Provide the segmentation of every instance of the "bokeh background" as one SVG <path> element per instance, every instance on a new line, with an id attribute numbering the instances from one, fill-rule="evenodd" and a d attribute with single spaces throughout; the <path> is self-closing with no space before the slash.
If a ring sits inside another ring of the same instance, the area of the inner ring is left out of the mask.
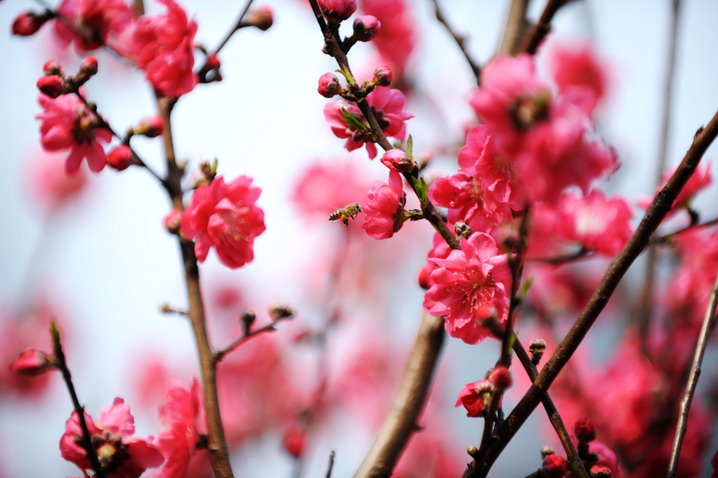
<path id="1" fill-rule="evenodd" d="M 431 232 L 426 224 L 412 224 L 390 241 L 373 241 L 356 228 L 346 231 L 322 217 L 308 215 L 293 197 L 302 176 L 312 164 L 342 164 L 361 185 L 386 175 L 379 161 L 369 162 L 363 151 L 348 154 L 323 121 L 322 108 L 327 100 L 315 93 L 318 76 L 336 67 L 321 51 L 321 35 L 308 7 L 299 0 L 254 2 L 274 9 L 274 26 L 266 33 L 247 28 L 237 33 L 221 54 L 223 82 L 199 86 L 178 103 L 173 116 L 177 153 L 191 165 L 218 158 L 220 171 L 228 179 L 247 173 L 261 189 L 268 231 L 256 240 L 254 262 L 238 271 L 227 271 L 211 254 L 202 271 L 216 345 L 234 339 L 238 311 L 248 306 L 265 322 L 267 305 L 289 304 L 298 317 L 270 337 L 277 347 L 302 346 L 294 378 L 309 395 L 317 380 L 316 358 L 322 355 L 331 373 L 341 374 L 349 352 L 368 342 L 385 345 L 367 357 L 387 361 L 386 369 L 401 368 L 401 353 L 411 344 L 421 313 L 422 292 L 414 279 L 431 245 Z M 0 135 L 0 223 L 4 232 L 0 249 L 0 314 L 11 317 L 45 304 L 57 316 L 66 335 L 66 350 L 81 400 L 93 414 L 119 395 L 133 405 L 139 436 L 158 433 L 156 408 L 134 405 L 162 399 L 147 383 L 175 379 L 187 387 L 196 370 L 196 352 L 188 324 L 180 317 L 159 312 L 162 302 L 182 309 L 185 299 L 176 240 L 165 232 L 160 221 L 170 208 L 164 193 L 146 172 L 136 167 L 121 173 L 108 169 L 88 178 L 87 191 L 60 211 L 46 208 L 33 187 L 33 167 L 46 155 L 39 146 L 36 81 L 46 60 L 55 59 L 72 72 L 82 57 L 58 47 L 48 26 L 33 38 L 11 37 L 10 25 L 19 12 L 39 6 L 26 0 L 9 0 L 0 4 Z M 670 2 L 666 0 L 576 1 L 557 14 L 552 41 L 592 40 L 609 65 L 612 81 L 609 97 L 599 116 L 599 132 L 617 151 L 622 167 L 605 188 L 634 200 L 653 193 L 669 36 Z M 433 153 L 436 171 L 448 172 L 473 114 L 466 101 L 472 87 L 472 76 L 454 43 L 434 18 L 429 0 L 410 2 L 417 42 L 407 70 L 415 85 L 406 110 L 417 116 L 408 123 L 416 151 Z M 0 389 L 0 477 L 69 476 L 78 472 L 60 457 L 57 445 L 72 407 L 57 375 L 43 394 L 22 394 Z M 717 3 L 711 0 L 682 1 L 668 164 L 678 163 L 698 126 L 710 119 L 718 106 Z M 449 339 L 439 370 L 439 386 L 430 404 L 461 461 L 464 448 L 479 441 L 482 425 L 452 406 L 462 384 L 480 379 L 497 358 L 498 344 L 489 342 L 473 347 Z M 85 88 L 104 116 L 121 132 L 155 110 L 152 94 L 142 75 L 109 54 L 99 52 L 100 72 Z M 372 432 L 362 428 L 362 414 L 347 406 L 309 439 L 304 476 L 323 476 L 330 449 L 338 451 L 334 477 L 349 476 L 371 441 Z M 466 35 L 469 51 L 483 64 L 489 59 L 499 40 L 509 2 L 443 1 L 443 7 L 456 30 Z M 282 426 L 254 435 L 234 458 L 239 476 L 290 476 L 293 461 L 281 448 Z M 539 448 L 552 440 L 540 409 L 495 466 L 494 476 L 524 476 L 540 466 Z M 212 48 L 226 32 L 242 6 L 234 2 L 181 2 L 199 26 L 196 40 Z M 319 329 L 334 310 L 347 319 L 340 330 L 329 330 L 325 352 L 294 340 L 304 332 Z M 378 60 L 370 45 L 358 45 L 349 58 L 356 71 L 371 72 Z M 145 160 L 162 171 L 161 141 L 139 140 L 134 143 Z M 595 353 L 606 355 L 617 329 L 614 323 L 594 331 Z M 714 187 L 697 204 L 709 207 L 717 201 Z M 337 257 L 343 258 L 339 282 L 330 276 Z M 543 1 L 531 2 L 531 19 L 539 16 Z M 631 273 L 627 283 L 638 288 L 641 276 Z M 15 341 L 9 348 L 40 345 Z M 262 345 L 250 353 L 262 354 Z"/>

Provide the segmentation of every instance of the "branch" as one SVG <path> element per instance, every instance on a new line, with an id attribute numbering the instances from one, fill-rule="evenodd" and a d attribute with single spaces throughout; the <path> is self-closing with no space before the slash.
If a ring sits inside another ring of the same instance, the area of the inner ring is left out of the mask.
<path id="1" fill-rule="evenodd" d="M 77 415 L 82 433 L 79 444 L 85 451 L 88 459 L 97 478 L 105 478 L 106 475 L 99 461 L 97 454 L 92 446 L 91 435 L 85 417 L 84 407 L 80 404 L 63 351 L 59 332 L 53 320 L 50 325 L 50 332 L 52 340 L 53 351 L 56 361 L 56 365 L 60 370 L 64 381 L 66 385 L 72 401 L 74 410 Z"/>
<path id="2" fill-rule="evenodd" d="M 424 314 L 416 341 L 410 354 L 406 370 L 390 411 L 382 426 L 372 447 L 353 478 L 368 478 L 389 477 L 397 463 L 411 435 L 417 428 L 417 420 L 428 394 L 434 371 L 444 339 L 444 319 Z"/>
<path id="3" fill-rule="evenodd" d="M 224 37 L 213 51 L 214 55 L 218 54 L 227 43 L 234 33 L 243 27 L 243 20 L 250 8 L 254 0 L 248 0 L 244 8 L 241 12 L 239 16 L 232 29 L 226 33 Z"/>
<path id="4" fill-rule="evenodd" d="M 434 11 L 437 21 L 443 25 L 456 43 L 465 58 L 475 77 L 477 84 L 480 84 L 481 67 L 472 58 L 465 46 L 465 38 L 454 30 L 448 23 L 445 16 L 440 8 L 438 0 L 433 0 Z"/>
<path id="5" fill-rule="evenodd" d="M 676 476 L 683 440 L 687 430 L 689 412 L 692 400 L 701 371 L 702 363 L 710 334 L 715 324 L 714 320 L 718 298 L 718 276 L 711 290 L 709 301 L 698 338 L 684 395 L 680 407 L 680 411 L 666 478 L 675 478 Z"/>
<path id="6" fill-rule="evenodd" d="M 233 351 L 244 343 L 257 336 L 267 332 L 272 332 L 277 330 L 275 326 L 277 324 L 273 322 L 272 323 L 250 332 L 236 339 L 226 347 L 215 352 L 213 359 L 215 363 L 219 363 L 223 359 L 225 355 Z"/>
<path id="7" fill-rule="evenodd" d="M 653 201 L 631 239 L 611 265 L 600 284 L 568 333 L 541 371 L 528 391 L 504 422 L 498 427 L 494 444 L 488 451 L 470 464 L 467 472 L 469 477 L 485 477 L 496 459 L 536 407 L 558 375 L 581 343 L 628 269 L 648 243 L 651 236 L 669 211 L 676 198 L 698 165 L 703 155 L 718 134 L 718 111 L 705 128 L 699 128 L 689 149 L 674 174 Z"/>
<path id="8" fill-rule="evenodd" d="M 496 54 L 503 54 L 514 55 L 519 52 L 519 43 L 525 32 L 527 27 L 526 14 L 529 0 L 512 0 L 502 38 L 498 48 Z"/>
<path id="9" fill-rule="evenodd" d="M 519 51 L 531 54 L 535 54 L 542 41 L 551 30 L 551 22 L 556 12 L 562 7 L 572 0 L 548 0 L 547 4 L 540 17 L 538 23 L 529 28 L 523 38 Z"/>

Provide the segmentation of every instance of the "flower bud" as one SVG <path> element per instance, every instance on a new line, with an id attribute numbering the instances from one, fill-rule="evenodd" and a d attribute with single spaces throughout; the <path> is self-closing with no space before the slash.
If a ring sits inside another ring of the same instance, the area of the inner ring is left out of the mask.
<path id="1" fill-rule="evenodd" d="M 304 453 L 306 433 L 299 425 L 293 425 L 286 430 L 282 440 L 284 449 L 294 458 L 299 458 Z"/>
<path id="2" fill-rule="evenodd" d="M 247 21 L 250 25 L 255 27 L 263 31 L 267 30 L 272 26 L 273 22 L 273 12 L 271 8 L 266 6 L 261 6 L 251 10 L 248 14 Z"/>
<path id="3" fill-rule="evenodd" d="M 574 431 L 575 435 L 580 442 L 587 443 L 592 441 L 596 439 L 597 433 L 595 425 L 593 421 L 589 418 L 581 418 L 576 421 L 574 427 Z"/>
<path id="4" fill-rule="evenodd" d="M 287 306 L 274 306 L 269 309 L 269 315 L 272 321 L 272 322 L 276 322 L 294 317 L 294 311 Z"/>
<path id="5" fill-rule="evenodd" d="M 320 76 L 318 83 L 318 90 L 319 94 L 326 98 L 331 98 L 338 94 L 342 89 L 338 79 L 333 73 L 328 72 Z"/>
<path id="6" fill-rule="evenodd" d="M 40 15 L 30 11 L 22 12 L 13 22 L 12 27 L 12 34 L 19 36 L 31 36 L 37 32 L 50 17 L 46 15 Z"/>
<path id="7" fill-rule="evenodd" d="M 180 232 L 182 215 L 182 211 L 177 209 L 172 209 L 163 219 L 163 224 L 167 231 L 173 234 L 177 234 Z"/>
<path id="8" fill-rule="evenodd" d="M 381 26 L 380 21 L 375 17 L 371 15 L 363 15 L 355 19 L 353 24 L 354 34 L 354 38 L 359 41 L 367 42 L 374 38 L 379 33 Z"/>
<path id="9" fill-rule="evenodd" d="M 380 160 L 388 169 L 400 172 L 411 172 L 417 167 L 414 161 L 402 150 L 397 148 L 393 148 L 385 152 Z"/>
<path id="10" fill-rule="evenodd" d="M 23 375 L 32 376 L 37 376 L 54 367 L 53 366 L 51 359 L 43 352 L 36 349 L 25 349 L 10 366 L 10 371 Z"/>
<path id="11" fill-rule="evenodd" d="M 93 56 L 87 56 L 82 62 L 79 69 L 79 75 L 83 76 L 88 78 L 94 75 L 98 72 L 98 64 L 97 59 Z"/>
<path id="12" fill-rule="evenodd" d="M 63 94 L 64 90 L 64 80 L 59 76 L 54 74 L 52 75 L 47 75 L 39 78 L 37 82 L 37 86 L 40 91 L 47 96 L 51 98 L 56 98 Z"/>
<path id="13" fill-rule="evenodd" d="M 512 377 L 510 371 L 506 367 L 502 366 L 498 366 L 491 371 L 489 375 L 489 380 L 495 387 L 499 391 L 503 391 L 511 387 L 513 382 Z"/>
<path id="14" fill-rule="evenodd" d="M 119 171 L 122 171 L 128 168 L 132 163 L 132 152 L 128 146 L 124 145 L 120 145 L 113 149 L 107 156 L 107 163 L 113 168 Z"/>
<path id="15" fill-rule="evenodd" d="M 330 20 L 339 21 L 345 20 L 351 16 L 356 11 L 357 5 L 356 0 L 318 0 L 319 7 Z"/>
<path id="16" fill-rule="evenodd" d="M 429 279 L 432 271 L 431 267 L 427 264 L 422 267 L 419 273 L 418 278 L 418 282 L 420 287 L 425 290 L 429 290 L 431 286 L 430 287 Z"/>
<path id="17" fill-rule="evenodd" d="M 43 68 L 43 72 L 47 75 L 57 75 L 62 76 L 62 71 L 60 66 L 58 62 L 54 60 L 49 60 L 44 63 Z"/>
<path id="18" fill-rule="evenodd" d="M 163 123 L 162 119 L 160 115 L 155 115 L 142 119 L 138 125 L 132 129 L 135 135 L 142 135 L 151 138 L 157 137 L 163 133 Z"/>
<path id="19" fill-rule="evenodd" d="M 595 465 L 591 467 L 590 474 L 590 478 L 612 478 L 612 473 L 611 469 L 605 466 L 601 465 Z"/>
<path id="20" fill-rule="evenodd" d="M 565 458 L 555 454 L 550 454 L 552 455 L 547 455 L 544 459 L 543 465 L 541 469 L 545 477 L 550 478 L 561 478 L 567 473 L 568 469 L 567 462 Z"/>
<path id="21" fill-rule="evenodd" d="M 374 70 L 373 83 L 379 86 L 389 86 L 393 79 L 393 75 L 389 67 L 383 65 L 378 67 Z"/>
<path id="22" fill-rule="evenodd" d="M 216 54 L 212 53 L 211 53 L 206 56 L 205 61 L 205 68 L 209 70 L 216 69 L 220 68 L 221 64 L 221 62 L 219 58 Z"/>
<path id="23" fill-rule="evenodd" d="M 530 342 L 529 348 L 529 352 L 532 356 L 532 364 L 537 365 L 540 361 L 546 348 L 546 342 L 542 339 L 535 339 Z"/>

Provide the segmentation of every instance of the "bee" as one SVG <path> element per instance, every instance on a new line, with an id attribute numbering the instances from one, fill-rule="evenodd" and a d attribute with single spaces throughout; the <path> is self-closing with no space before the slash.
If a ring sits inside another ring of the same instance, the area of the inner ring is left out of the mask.
<path id="1" fill-rule="evenodd" d="M 340 220 L 344 227 L 348 227 L 349 219 L 354 220 L 358 214 L 362 212 L 361 207 L 359 203 L 354 203 L 338 209 L 331 213 L 329 217 L 329 221 Z"/>

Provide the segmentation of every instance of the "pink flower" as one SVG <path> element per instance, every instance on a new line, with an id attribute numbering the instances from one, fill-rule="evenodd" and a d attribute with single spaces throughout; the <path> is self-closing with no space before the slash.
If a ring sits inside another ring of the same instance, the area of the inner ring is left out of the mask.
<path id="1" fill-rule="evenodd" d="M 10 371 L 24 375 L 33 376 L 43 374 L 44 372 L 53 368 L 53 366 L 48 357 L 44 352 L 36 349 L 27 349 L 20 354 L 20 355 L 10 366 Z"/>
<path id="2" fill-rule="evenodd" d="M 98 172 L 104 168 L 106 163 L 105 152 L 99 142 L 109 142 L 111 138 L 111 132 L 105 128 L 101 127 L 101 120 L 85 106 L 83 102 L 75 95 L 63 95 L 53 99 L 42 94 L 37 98 L 44 111 L 35 117 L 41 120 L 40 130 L 42 147 L 47 151 L 61 151 L 70 149 L 70 153 L 65 162 L 65 169 L 68 174 L 75 174 L 79 169 L 82 159 L 87 158 L 88 165 L 91 171 Z"/>
<path id="3" fill-rule="evenodd" d="M 452 250 L 446 259 L 429 259 L 429 263 L 435 267 L 430 276 L 431 287 L 426 293 L 424 301 L 424 309 L 431 314 L 445 319 L 445 326 L 449 334 L 470 344 L 479 343 L 491 333 L 481 325 L 482 321 L 492 316 L 501 322 L 507 320 L 511 278 L 506 255 L 500 254 L 493 238 L 487 234 L 479 232 L 473 234 L 470 238 L 461 240 L 461 250 Z"/>
<path id="4" fill-rule="evenodd" d="M 455 407 L 463 406 L 467 411 L 467 417 L 481 417 L 489 402 L 494 389 L 490 381 L 486 380 L 476 381 L 465 385 L 460 392 Z"/>
<path id="5" fill-rule="evenodd" d="M 83 169 L 70 176 L 65 170 L 65 166 L 59 158 L 38 153 L 29 164 L 29 176 L 30 188 L 34 196 L 40 204 L 50 210 L 58 210 L 80 196 L 86 191 L 88 184 L 87 175 Z"/>
<path id="6" fill-rule="evenodd" d="M 356 11 L 357 5 L 356 0 L 318 0 L 318 4 L 322 11 L 329 17 L 336 20 L 345 20 L 351 16 Z"/>
<path id="7" fill-rule="evenodd" d="M 194 193 L 190 204 L 183 214 L 181 226 L 182 232 L 189 239 L 196 239 L 195 252 L 200 262 L 205 260 L 210 249 L 214 247 L 221 261 L 230 268 L 238 268 L 253 260 L 253 239 L 265 230 L 263 211 L 255 205 L 261 191 L 258 187 L 251 187 L 252 179 L 246 176 L 241 176 L 226 185 L 223 177 L 219 176 L 209 185 L 200 186 Z"/>
<path id="8" fill-rule="evenodd" d="M 401 229 L 404 221 L 404 208 L 406 201 L 406 195 L 403 191 L 401 175 L 395 171 L 390 171 L 388 184 L 376 181 L 372 188 L 367 194 L 367 202 L 363 205 L 364 219 L 362 226 L 368 235 L 376 239 L 388 239 Z"/>
<path id="9" fill-rule="evenodd" d="M 672 214 L 681 209 L 689 206 L 696 194 L 707 187 L 712 183 L 711 170 L 711 165 L 709 162 L 706 166 L 699 165 L 677 197 L 673 204 L 673 208 L 669 214 Z M 663 175 L 659 191 L 664 187 L 675 172 L 676 168 L 672 168 Z M 647 209 L 652 201 L 648 199 L 643 199 L 639 201 L 639 205 Z"/>
<path id="10" fill-rule="evenodd" d="M 348 151 L 352 151 L 366 144 L 366 148 L 370 158 L 373 159 L 377 153 L 376 147 L 371 139 L 371 131 L 365 118 L 357 106 L 343 100 L 328 103 L 324 109 L 325 118 L 329 124 L 332 131 L 338 138 L 347 139 L 345 147 Z M 374 108 L 376 118 L 385 135 L 402 140 L 406 137 L 406 126 L 404 122 L 414 116 L 404 112 L 405 98 L 402 92 L 388 87 L 376 87 L 367 97 L 368 104 Z"/>
<path id="11" fill-rule="evenodd" d="M 588 114 L 592 112 L 598 102 L 603 99 L 608 88 L 608 81 L 607 68 L 602 63 L 589 43 L 575 42 L 570 44 L 554 45 L 550 52 L 549 64 L 555 84 L 558 88 L 560 94 L 569 96 L 573 98 L 573 102 Z"/>
<path id="12" fill-rule="evenodd" d="M 148 79 L 156 89 L 165 97 L 176 98 L 191 91 L 197 83 L 197 76 L 193 73 L 194 59 L 193 53 L 194 45 L 194 38 L 197 28 L 196 22 L 188 20 L 186 12 L 176 3 L 172 0 L 158 0 L 168 8 L 164 15 L 148 16 L 143 16 L 138 19 L 136 28 L 132 36 L 132 54 L 139 68 L 145 71 Z"/>
<path id="13" fill-rule="evenodd" d="M 115 398 L 113 405 L 101 409 L 97 422 L 94 422 L 91 416 L 85 412 L 85 418 L 91 437 L 91 442 L 100 463 L 108 478 L 137 478 L 148 468 L 159 467 L 165 460 L 150 439 L 143 439 L 132 436 L 135 430 L 134 418 L 130 413 L 130 407 L 120 398 Z M 60 448 L 62 457 L 78 466 L 83 471 L 92 470 L 92 465 L 87 457 L 85 449 L 80 445 L 82 438 L 82 431 L 77 413 L 73 412 L 71 416 L 66 422 L 65 431 L 60 440 Z"/>
<path id="14" fill-rule="evenodd" d="M 364 13 L 376 17 L 381 24 L 381 33 L 374 38 L 372 43 L 378 50 L 383 62 L 388 63 L 391 68 L 399 77 L 402 77 L 417 40 L 417 34 L 414 28 L 415 22 L 409 14 L 406 0 L 361 0 L 361 9 Z"/>
<path id="15" fill-rule="evenodd" d="M 356 162 L 335 160 L 328 162 L 316 162 L 309 166 L 301 175 L 294 189 L 291 198 L 303 214 L 320 216 L 324 222 L 328 215 L 334 211 L 349 204 L 356 203 L 360 197 L 364 196 L 370 187 L 369 181 L 364 179 L 363 173 Z"/>
<path id="16" fill-rule="evenodd" d="M 558 233 L 567 239 L 580 242 L 584 248 L 610 256 L 617 254 L 629 240 L 633 231 L 631 224 L 631 209 L 627 201 L 621 198 L 606 199 L 602 192 L 594 189 L 588 196 L 583 197 L 573 194 L 563 194 L 559 200 Z"/>
<path id="17" fill-rule="evenodd" d="M 112 43 L 132 23 L 134 18 L 132 10 L 124 0 L 64 0 L 58 8 L 58 13 L 70 22 L 71 26 L 64 21 L 59 20 L 55 21 L 55 29 L 58 36 L 65 45 L 74 42 L 77 49 L 81 51 L 95 50 L 105 44 Z M 88 33 L 83 35 L 78 33 L 78 28 Z"/>
<path id="18" fill-rule="evenodd" d="M 184 477 L 192 456 L 196 451 L 201 432 L 199 428 L 201 407 L 200 388 L 197 379 L 194 379 L 189 391 L 180 387 L 173 387 L 167 390 L 165 403 L 159 410 L 159 417 L 166 427 L 157 437 L 157 446 L 167 460 L 160 473 L 161 478 L 180 478 Z"/>

